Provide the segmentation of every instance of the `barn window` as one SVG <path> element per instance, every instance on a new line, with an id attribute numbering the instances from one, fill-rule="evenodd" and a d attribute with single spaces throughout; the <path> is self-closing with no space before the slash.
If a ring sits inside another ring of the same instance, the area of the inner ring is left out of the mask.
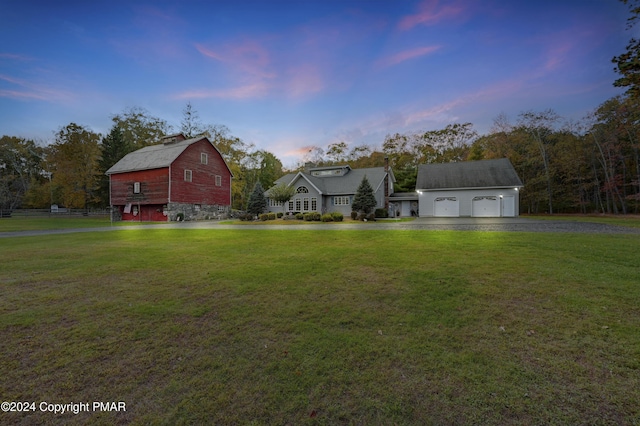
<path id="1" fill-rule="evenodd" d="M 208 163 L 208 157 L 207 153 L 201 153 L 201 164 L 207 165 Z"/>
<path id="2" fill-rule="evenodd" d="M 199 204 L 194 204 L 194 208 L 195 212 L 199 212 L 201 209 L 201 205 Z"/>
<path id="3" fill-rule="evenodd" d="M 222 184 L 222 179 L 220 175 L 216 175 L 215 178 L 215 185 L 217 186 L 221 186 Z"/>
<path id="4" fill-rule="evenodd" d="M 133 189 L 133 193 L 135 194 L 139 194 L 140 192 L 140 182 L 134 182 Z"/>
<path id="5" fill-rule="evenodd" d="M 192 182 L 192 171 L 190 170 L 185 170 L 184 173 L 184 181 L 187 182 Z"/>

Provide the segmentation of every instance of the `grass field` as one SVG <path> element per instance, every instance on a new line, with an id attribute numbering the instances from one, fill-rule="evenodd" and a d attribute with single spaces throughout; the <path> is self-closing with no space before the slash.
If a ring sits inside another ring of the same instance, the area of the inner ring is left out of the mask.
<path id="1" fill-rule="evenodd" d="M 412 231 L 372 231 L 123 229 L 111 232 L 0 239 L 0 398 L 4 401 L 69 402 L 124 401 L 126 413 L 0 413 L 0 423 L 141 424 L 640 424 L 640 240 L 635 235 L 597 235 Z"/>

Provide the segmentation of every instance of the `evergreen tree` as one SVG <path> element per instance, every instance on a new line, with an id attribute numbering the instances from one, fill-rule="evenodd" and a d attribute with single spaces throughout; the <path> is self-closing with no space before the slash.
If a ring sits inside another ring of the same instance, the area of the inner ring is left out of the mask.
<path id="1" fill-rule="evenodd" d="M 358 188 L 353 200 L 352 207 L 352 211 L 363 212 L 366 214 L 370 213 L 376 207 L 377 203 L 373 189 L 370 184 L 366 176 L 364 176 Z"/>
<path id="2" fill-rule="evenodd" d="M 247 209 L 248 212 L 253 215 L 258 215 L 262 213 L 266 210 L 267 206 L 267 202 L 262 185 L 258 180 L 255 185 L 252 193 L 249 199 Z"/>
<path id="3" fill-rule="evenodd" d="M 100 146 L 101 156 L 98 162 L 99 174 L 100 172 L 99 181 L 98 196 L 101 203 L 105 206 L 109 205 L 110 196 L 109 195 L 109 177 L 105 175 L 105 172 L 132 150 L 125 139 L 122 130 L 118 125 L 114 125 L 109 134 L 102 139 Z"/>

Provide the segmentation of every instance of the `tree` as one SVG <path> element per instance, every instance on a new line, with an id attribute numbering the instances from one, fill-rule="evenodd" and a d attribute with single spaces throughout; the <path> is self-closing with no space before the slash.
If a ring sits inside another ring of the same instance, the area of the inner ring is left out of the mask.
<path id="1" fill-rule="evenodd" d="M 181 124 L 181 131 L 187 138 L 191 138 L 205 133 L 205 129 L 200 121 L 198 112 L 194 109 L 189 101 L 183 111 L 183 118 Z"/>
<path id="2" fill-rule="evenodd" d="M 43 177 L 40 163 L 43 155 L 43 150 L 36 145 L 34 141 L 15 137 L 5 136 L 0 137 L 0 209 L 5 210 L 12 210 L 22 205 L 25 196 L 34 182 Z"/>
<path id="3" fill-rule="evenodd" d="M 52 147 L 51 159 L 53 166 L 53 182 L 60 186 L 62 202 L 67 208 L 88 208 L 89 204 L 94 201 L 95 190 L 97 186 L 98 160 L 100 153 L 99 142 L 101 136 L 82 126 L 73 123 L 61 128 L 56 135 L 56 140 Z"/>
<path id="4" fill-rule="evenodd" d="M 327 150 L 325 154 L 330 164 L 335 165 L 346 162 L 347 150 L 348 147 L 346 143 L 341 141 L 341 142 L 329 144 Z"/>
<path id="5" fill-rule="evenodd" d="M 256 216 L 262 213 L 266 210 L 267 206 L 267 202 L 262 185 L 258 180 L 255 185 L 248 202 L 247 211 L 252 215 Z"/>
<path id="6" fill-rule="evenodd" d="M 165 120 L 149 115 L 148 111 L 140 107 L 132 107 L 119 114 L 112 117 L 113 124 L 120 128 L 123 134 L 123 137 L 128 146 L 129 153 L 133 151 L 146 146 L 158 143 L 162 137 L 170 133 L 172 129 Z"/>
<path id="7" fill-rule="evenodd" d="M 269 189 L 268 194 L 269 199 L 273 200 L 283 205 L 283 214 L 285 209 L 285 204 L 296 194 L 296 189 L 283 183 L 281 183 Z"/>
<path id="8" fill-rule="evenodd" d="M 105 206 L 109 205 L 110 196 L 109 191 L 109 177 L 104 173 L 127 154 L 129 153 L 129 144 L 125 141 L 124 136 L 120 127 L 115 124 L 108 135 L 102 138 L 100 149 L 101 156 L 98 162 L 99 180 L 100 181 L 97 194 L 101 204 Z"/>
<path id="9" fill-rule="evenodd" d="M 352 207 L 352 211 L 362 212 L 366 214 L 371 213 L 374 208 L 376 207 L 377 203 L 373 190 L 366 176 L 364 176 L 357 190 L 353 200 Z"/>
<path id="10" fill-rule="evenodd" d="M 538 145 L 543 162 L 545 173 L 547 187 L 548 209 L 548 214 L 553 214 L 553 197 L 551 171 L 550 172 L 548 149 L 549 140 L 548 136 L 552 133 L 554 124 L 559 120 L 559 117 L 553 110 L 549 109 L 540 113 L 536 113 L 532 111 L 521 113 L 519 122 L 520 126 L 528 132 L 534 139 Z"/>
<path id="11" fill-rule="evenodd" d="M 640 99 L 640 39 L 631 38 L 626 48 L 626 52 L 613 58 L 612 61 L 615 65 L 614 70 L 622 76 L 612 84 L 617 87 L 624 87 L 628 88 L 626 93 L 631 99 L 636 100 Z M 626 4 L 630 4 L 630 9 L 631 15 L 627 21 L 627 29 L 632 28 L 640 17 L 640 6 L 638 6 L 637 1 L 621 0 Z"/>

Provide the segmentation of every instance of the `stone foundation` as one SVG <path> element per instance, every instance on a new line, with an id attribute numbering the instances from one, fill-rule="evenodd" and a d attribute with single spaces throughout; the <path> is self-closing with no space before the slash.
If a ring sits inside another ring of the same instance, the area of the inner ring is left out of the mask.
<path id="1" fill-rule="evenodd" d="M 203 204 L 169 203 L 167 209 L 169 221 L 176 221 L 180 213 L 182 213 L 184 221 L 205 220 L 216 220 L 229 218 L 230 206 L 209 205 Z"/>

